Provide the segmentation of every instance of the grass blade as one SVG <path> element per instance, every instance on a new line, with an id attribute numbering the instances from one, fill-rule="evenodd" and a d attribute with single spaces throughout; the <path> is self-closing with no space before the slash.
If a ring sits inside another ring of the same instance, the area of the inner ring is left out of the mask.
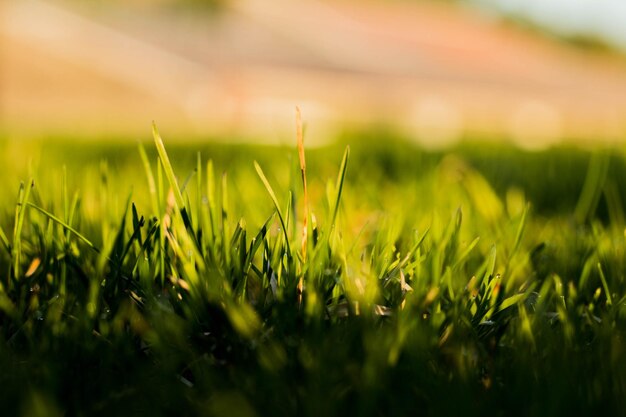
<path id="1" fill-rule="evenodd" d="M 201 249 L 193 230 L 191 219 L 187 210 L 184 199 L 182 195 L 181 189 L 178 184 L 174 171 L 166 151 L 161 137 L 154 122 L 153 123 L 153 135 L 158 154 L 160 160 L 173 193 L 176 204 L 180 212 L 185 227 L 195 243 L 198 249 Z M 189 180 L 189 176 L 185 183 Z"/>
<path id="2" fill-rule="evenodd" d="M 211 232 L 212 244 L 214 244 L 217 235 L 216 230 L 216 223 L 218 216 L 217 217 L 216 204 L 215 179 L 213 163 L 211 159 L 207 163 L 207 195 L 209 210 L 209 221 Z"/>
<path id="3" fill-rule="evenodd" d="M 97 253 L 100 253 L 100 250 L 88 239 L 86 237 L 59 218 L 51 213 L 40 207 L 31 203 L 25 203 L 30 207 L 35 209 L 50 219 L 63 227 L 63 228 L 72 233 L 83 242 Z"/>
<path id="4" fill-rule="evenodd" d="M 7 251 L 10 256 L 11 254 L 11 246 L 9 241 L 3 229 L 0 226 L 0 241 L 3 245 Z"/>
<path id="5" fill-rule="evenodd" d="M 303 222 L 301 249 L 303 261 L 306 261 L 306 251 L 307 245 L 309 206 L 308 208 L 308 195 L 306 173 L 306 164 L 304 146 L 303 130 L 301 117 L 301 113 L 299 107 L 296 107 L 296 133 L 300 168 L 303 187 L 303 203 L 304 207 Z"/>
<path id="6" fill-rule="evenodd" d="M 607 300 L 607 305 L 610 306 L 612 305 L 612 298 L 608 285 L 605 274 L 604 273 L 601 265 L 598 261 L 597 266 L 597 267 L 602 284 Z"/>
<path id="7" fill-rule="evenodd" d="M 19 268 L 21 257 L 21 235 L 26 211 L 25 206 L 28 202 L 31 189 L 34 187 L 34 183 L 31 179 L 30 186 L 26 187 L 21 183 L 19 195 L 21 197 L 16 208 L 16 221 L 14 230 L 13 253 L 13 271 L 15 279 L 19 279 Z"/>
<path id="8" fill-rule="evenodd" d="M 157 189 L 154 177 L 148 157 L 144 148 L 142 144 L 138 144 L 138 148 L 145 172 L 148 183 L 148 187 L 154 216 L 160 217 L 159 199 L 158 201 Z"/>
<path id="9" fill-rule="evenodd" d="M 257 173 L 265 187 L 272 201 L 273 202 L 279 218 L 285 239 L 285 241 L 287 252 L 287 256 L 291 259 L 291 252 L 290 248 L 289 241 L 286 224 L 276 196 L 263 171 L 259 164 L 254 160 L 254 165 Z"/>
<path id="10" fill-rule="evenodd" d="M 332 230 L 334 227 L 337 215 L 345 179 L 345 176 L 350 153 L 350 147 L 348 146 L 345 151 L 342 160 L 337 180 L 335 189 L 337 190 L 337 194 L 331 218 L 331 221 L 329 226 Z"/>
<path id="11" fill-rule="evenodd" d="M 574 212 L 575 219 L 579 222 L 584 222 L 590 219 L 594 213 L 596 209 L 609 172 L 610 163 L 610 159 L 608 154 L 604 152 L 599 152 L 591 156 L 586 177 L 576 206 Z"/>
<path id="12" fill-rule="evenodd" d="M 516 234 L 514 242 L 513 248 L 509 257 L 509 259 L 518 251 L 523 235 L 526 224 L 527 216 L 530 206 L 527 204 L 524 209 L 520 221 Z"/>
<path id="13" fill-rule="evenodd" d="M 172 188 L 174 194 L 175 200 L 178 206 L 181 210 L 185 207 L 183 198 L 171 164 L 161 137 L 158 131 L 155 123 L 153 121 L 153 136 L 159 157 L 169 183 Z"/>
<path id="14" fill-rule="evenodd" d="M 480 239 L 480 237 L 476 237 L 467 247 L 456 259 L 454 264 L 451 269 L 456 269 L 467 257 L 476 246 L 478 243 Z"/>

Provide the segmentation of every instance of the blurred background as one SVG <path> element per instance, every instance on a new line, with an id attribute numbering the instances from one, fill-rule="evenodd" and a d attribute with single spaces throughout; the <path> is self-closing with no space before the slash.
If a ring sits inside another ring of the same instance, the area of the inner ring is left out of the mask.
<path id="1" fill-rule="evenodd" d="M 626 30 L 626 6 L 622 0 L 489 0 L 460 1 L 374 0 L 108 0 L 4 0 L 0 5 L 0 135 L 11 140 L 50 137 L 121 140 L 149 138 L 151 120 L 155 120 L 168 140 L 199 140 L 208 137 L 293 144 L 294 106 L 300 106 L 307 125 L 308 144 L 322 144 L 344 130 L 388 126 L 428 147 L 439 148 L 467 138 L 510 141 L 526 148 L 540 148 L 563 141 L 618 142 L 626 131 Z"/>

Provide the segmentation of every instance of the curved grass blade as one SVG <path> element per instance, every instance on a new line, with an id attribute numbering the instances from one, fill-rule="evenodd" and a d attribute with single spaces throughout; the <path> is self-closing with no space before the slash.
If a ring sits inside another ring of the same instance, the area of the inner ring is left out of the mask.
<path id="1" fill-rule="evenodd" d="M 180 188 L 177 181 L 171 164 L 168 156 L 162 139 L 158 131 L 155 123 L 153 122 L 152 129 L 153 127 L 153 136 L 159 157 L 164 169 L 167 178 L 172 188 L 174 194 L 175 200 L 177 204 L 181 210 L 185 207 L 184 202 Z"/>
<path id="2" fill-rule="evenodd" d="M 27 202 L 26 204 L 27 206 L 35 209 L 53 221 L 57 223 L 70 232 L 92 249 L 97 253 L 100 253 L 100 249 L 95 246 L 92 242 L 79 232 L 73 228 L 65 222 L 56 216 L 42 208 L 34 204 Z"/>
<path id="3" fill-rule="evenodd" d="M 289 242 L 289 237 L 288 237 L 286 224 L 276 196 L 263 171 L 259 164 L 254 160 L 254 165 L 257 172 L 260 178 L 269 194 L 276 209 L 283 231 L 287 252 L 288 257 L 291 258 L 291 252 Z"/>
<path id="4" fill-rule="evenodd" d="M 182 218 L 185 227 L 191 236 L 198 249 L 202 248 L 201 247 L 196 238 L 196 236 L 193 230 L 191 219 L 187 210 L 184 199 L 182 195 L 181 189 L 178 184 L 175 174 L 168 156 L 162 139 L 158 131 L 155 123 L 153 121 L 153 136 L 159 157 L 169 183 L 173 191 L 174 197 Z M 191 177 L 188 177 L 183 186 L 185 186 Z"/>

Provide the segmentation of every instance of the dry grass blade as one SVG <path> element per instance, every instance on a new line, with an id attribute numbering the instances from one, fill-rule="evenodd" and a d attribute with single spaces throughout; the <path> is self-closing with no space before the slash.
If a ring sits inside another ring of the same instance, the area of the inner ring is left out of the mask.
<path id="1" fill-rule="evenodd" d="M 41 264 L 41 259 L 39 258 L 34 258 L 31 263 L 26 272 L 25 273 L 25 277 L 27 278 L 33 275 Z"/>

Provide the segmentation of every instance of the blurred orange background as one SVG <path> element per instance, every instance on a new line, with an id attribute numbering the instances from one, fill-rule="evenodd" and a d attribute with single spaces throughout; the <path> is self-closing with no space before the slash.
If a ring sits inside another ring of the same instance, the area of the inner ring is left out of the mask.
<path id="1" fill-rule="evenodd" d="M 394 126 L 427 146 L 441 147 L 467 137 L 512 140 L 527 148 L 541 147 L 565 140 L 614 142 L 623 139 L 626 126 L 626 59 L 612 49 L 575 46 L 503 18 L 483 0 L 482 8 L 454 2 L 415 1 L 245 0 L 224 1 L 216 8 L 183 6 L 172 1 L 138 1 L 83 2 L 30 0 L 5 0 L 0 6 L 0 132 L 13 139 L 58 135 L 76 138 L 147 138 L 152 119 L 173 139 L 211 136 L 252 138 L 270 142 L 293 142 L 293 107 L 299 105 L 307 122 L 309 143 L 322 143 L 342 129 L 384 125 Z"/>

